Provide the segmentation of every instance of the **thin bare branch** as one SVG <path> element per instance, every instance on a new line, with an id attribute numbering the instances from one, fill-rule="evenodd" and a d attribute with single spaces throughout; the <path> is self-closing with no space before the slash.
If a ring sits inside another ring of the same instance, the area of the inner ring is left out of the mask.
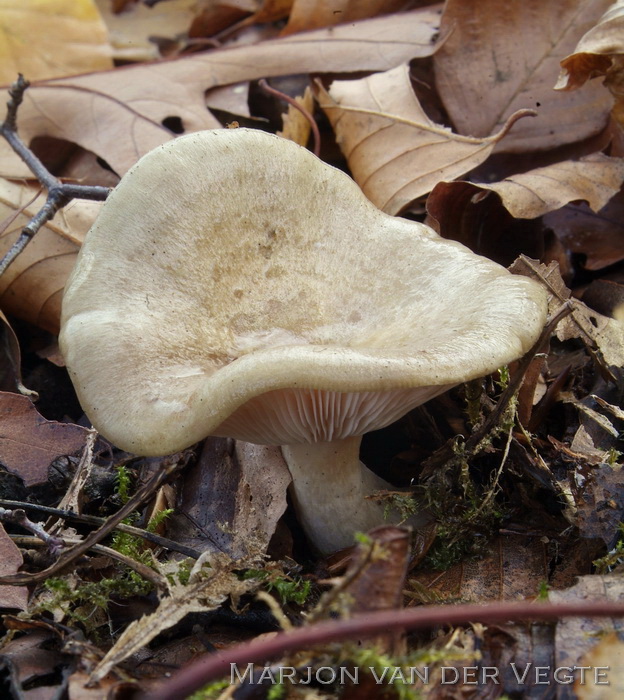
<path id="1" fill-rule="evenodd" d="M 85 199 L 99 201 L 104 201 L 108 196 L 110 189 L 106 187 L 77 185 L 64 183 L 50 173 L 44 165 L 20 138 L 17 132 L 17 112 L 29 83 L 21 73 L 18 78 L 10 87 L 5 120 L 0 126 L 0 133 L 48 192 L 46 202 L 23 229 L 18 239 L 0 261 L 0 276 L 25 248 L 36 233 L 64 206 L 73 199 Z"/>

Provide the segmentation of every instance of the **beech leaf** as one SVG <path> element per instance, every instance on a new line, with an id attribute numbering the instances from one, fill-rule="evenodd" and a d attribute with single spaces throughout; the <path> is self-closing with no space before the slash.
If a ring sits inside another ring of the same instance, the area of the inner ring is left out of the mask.
<path id="1" fill-rule="evenodd" d="M 438 197 L 456 199 L 458 193 L 465 188 L 470 191 L 470 203 L 479 196 L 479 192 L 493 191 L 499 195 L 505 208 L 516 218 L 532 219 L 558 209 L 572 201 L 583 200 L 597 213 L 619 190 L 624 178 L 624 158 L 611 158 L 601 153 L 597 153 L 575 161 L 564 161 L 509 177 L 492 184 L 460 182 L 441 182 L 432 193 L 431 207 Z M 444 200 L 440 205 L 435 204 L 435 208 L 445 208 Z"/>
<path id="2" fill-rule="evenodd" d="M 404 64 L 396 68 L 356 81 L 334 81 L 328 94 L 319 86 L 319 100 L 335 131 L 337 140 L 346 158 L 353 176 L 368 198 L 387 214 L 398 214 L 417 198 L 429 192 L 440 179 L 454 179 L 471 170 L 484 161 L 517 120 L 532 113 L 527 111 L 514 114 L 497 134 L 483 138 L 474 138 L 460 135 L 431 121 L 424 111 L 411 87 L 408 64 Z"/>
<path id="3" fill-rule="evenodd" d="M 99 73 L 55 80 L 32 86 L 26 93 L 19 115 L 20 135 L 28 143 L 36 136 L 49 136 L 75 143 L 103 158 L 121 176 L 142 156 L 175 135 L 162 124 L 168 119 L 178 118 L 187 132 L 221 127 L 219 123 L 206 108 L 205 93 L 209 88 L 265 77 L 324 71 L 386 70 L 416 56 L 429 56 L 434 52 L 439 15 L 427 8 L 264 42 L 254 45 L 220 49 L 153 64 L 123 67 Z M 8 145 L 0 142 L 0 175 L 11 177 L 31 176 L 25 166 L 13 153 Z"/>
<path id="4" fill-rule="evenodd" d="M 576 0 L 512 0 L 502 3 L 497 0 L 482 0 L 476 3 L 467 3 L 463 0 L 449 0 L 445 6 L 441 26 L 442 34 L 449 32 L 449 36 L 434 57 L 436 84 L 441 98 L 454 126 L 460 133 L 483 136 L 501 128 L 509 116 L 518 109 L 535 108 L 539 118 L 522 122 L 497 150 L 523 151 L 548 148 L 577 141 L 599 133 L 606 125 L 612 101 L 607 92 L 598 84 L 589 85 L 583 95 L 553 92 L 552 87 L 558 74 L 560 57 L 571 52 L 579 38 L 593 25 L 609 5 L 609 0 L 591 0 L 581 3 Z"/>

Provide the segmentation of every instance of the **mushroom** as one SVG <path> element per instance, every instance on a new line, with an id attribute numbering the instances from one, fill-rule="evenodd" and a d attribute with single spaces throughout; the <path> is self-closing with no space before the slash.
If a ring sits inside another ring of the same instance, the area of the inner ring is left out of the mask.
<path id="1" fill-rule="evenodd" d="M 537 338 L 546 317 L 546 295 L 535 281 L 515 275 L 422 224 L 386 215 L 370 203 L 349 177 L 291 142 L 253 129 L 202 131 L 170 141 L 144 156 L 124 177 L 108 199 L 88 234 L 64 293 L 60 345 L 83 409 L 94 425 L 112 443 L 135 454 L 160 455 L 175 452 L 211 435 L 281 446 L 293 478 L 292 498 L 310 542 L 323 554 L 351 544 L 353 533 L 383 524 L 383 507 L 366 496 L 388 485 L 358 461 L 361 435 L 388 425 L 417 406 L 457 384 L 487 374 L 524 354 Z"/>

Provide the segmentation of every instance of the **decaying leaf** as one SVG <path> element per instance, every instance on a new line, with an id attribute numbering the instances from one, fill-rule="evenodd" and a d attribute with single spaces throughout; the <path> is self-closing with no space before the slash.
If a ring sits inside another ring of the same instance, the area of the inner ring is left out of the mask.
<path id="1" fill-rule="evenodd" d="M 454 179 L 471 170 L 484 161 L 522 113 L 512 116 L 497 134 L 483 138 L 474 138 L 459 135 L 431 121 L 422 108 L 411 86 L 408 65 L 404 64 L 396 68 L 356 81 L 335 81 L 328 93 L 319 87 L 320 104 L 329 117 L 336 134 L 337 141 L 346 157 L 353 176 L 369 199 L 386 213 L 397 214 L 420 196 L 426 194 L 442 179 Z"/>
<path id="2" fill-rule="evenodd" d="M 0 84 L 9 84 L 17 78 L 18 73 L 22 73 L 31 81 L 94 71 L 112 69 L 111 52 L 106 30 L 94 0 L 21 0 L 17 3 L 13 0 L 0 0 Z"/>
<path id="3" fill-rule="evenodd" d="M 624 2 L 620 0 L 612 4 L 594 26 L 580 39 L 573 53 L 561 61 L 561 73 L 555 88 L 559 90 L 573 90 L 581 87 L 590 79 L 599 76 L 605 76 L 604 84 L 610 91 L 616 101 L 614 114 L 622 126 L 624 122 Z"/>
<path id="4" fill-rule="evenodd" d="M 583 200 L 587 201 L 592 210 L 598 212 L 619 190 L 624 177 L 624 158 L 610 158 L 599 152 L 576 161 L 565 161 L 508 177 L 501 181 L 492 184 L 457 182 L 451 183 L 445 182 L 438 184 L 432 193 L 432 199 L 441 198 L 440 203 L 435 207 L 444 210 L 448 208 L 448 200 L 454 200 L 453 206 L 457 207 L 457 200 L 465 190 L 470 193 L 466 205 L 483 200 L 488 190 L 497 193 L 506 209 L 515 218 L 533 219 L 562 207 L 572 201 Z"/>
<path id="5" fill-rule="evenodd" d="M 558 238 L 569 252 L 583 256 L 582 266 L 589 270 L 599 270 L 624 259 L 624 192 L 619 192 L 606 205 L 597 212 L 592 211 L 585 203 L 576 203 L 567 205 L 560 210 L 551 212 L 544 217 L 544 224 L 554 231 Z"/>
<path id="6" fill-rule="evenodd" d="M 405 5 L 405 0 L 294 0 L 287 25 L 283 31 L 283 35 L 316 29 L 359 20 L 374 17 L 380 14 L 387 14 L 400 11 Z"/>
<path id="7" fill-rule="evenodd" d="M 42 484 L 48 480 L 48 468 L 52 461 L 63 455 L 72 455 L 83 449 L 89 431 L 77 425 L 48 421 L 41 416 L 28 398 L 15 394 L 0 392 L 0 420 L 2 424 L 2 433 L 0 437 L 0 461 L 8 471 L 20 477 L 27 486 Z"/>
<path id="8" fill-rule="evenodd" d="M 607 92 L 598 84 L 589 85 L 583 94 L 553 92 L 552 88 L 558 74 L 560 57 L 571 52 L 578 39 L 593 25 L 610 4 L 610 0 L 589 0 L 580 4 L 577 0 L 512 0 L 502 3 L 497 0 L 482 0 L 477 3 L 468 3 L 463 0 L 449 0 L 445 6 L 441 27 L 443 35 L 449 32 L 448 38 L 434 57 L 436 83 L 445 107 L 456 129 L 463 134 L 485 136 L 499 130 L 511 114 L 519 109 L 529 108 L 537 110 L 538 118 L 520 123 L 497 150 L 521 151 L 550 148 L 583 139 L 599 132 L 605 127 L 612 101 Z"/>
<path id="9" fill-rule="evenodd" d="M 112 668 L 146 645 L 160 633 L 171 627 L 191 612 L 206 612 L 216 609 L 230 596 L 235 603 L 241 596 L 254 590 L 259 586 L 259 579 L 241 580 L 233 570 L 247 568 L 257 563 L 257 560 L 233 561 L 226 556 L 214 554 L 203 563 L 208 565 L 202 570 L 200 559 L 196 565 L 198 572 L 196 579 L 185 585 L 177 583 L 170 586 L 169 595 L 161 600 L 156 611 L 139 619 L 128 626 L 93 672 L 90 682 L 95 682 L 107 675 Z"/>
<path id="10" fill-rule="evenodd" d="M 605 633 L 621 630 L 621 621 L 604 618 L 593 619 L 581 616 L 574 618 L 568 617 L 558 621 L 555 634 L 554 666 L 579 667 L 583 665 L 582 660 L 600 640 Z M 580 577 L 577 584 L 565 590 L 559 591 L 551 590 L 548 595 L 549 603 L 577 602 L 581 609 L 585 600 L 619 601 L 624 597 L 624 581 L 621 576 L 613 575 L 602 576 L 594 575 Z M 579 669 L 575 674 L 575 678 L 579 679 Z M 590 686 L 596 690 L 596 686 L 593 682 Z"/>
<path id="11" fill-rule="evenodd" d="M 0 576 L 16 573 L 19 568 L 23 563 L 23 558 L 18 548 L 7 534 L 2 525 L 0 523 Z M 27 586 L 18 586 L 2 585 L 0 588 L 0 608 L 5 609 L 14 609 L 25 610 L 27 606 L 29 594 Z"/>
<path id="12" fill-rule="evenodd" d="M 54 333 L 58 332 L 62 291 L 75 261 L 75 257 L 85 235 L 100 209 L 102 203 L 83 200 L 74 200 L 42 228 L 16 260 L 0 278 L 0 306 L 5 311 Z M 45 195 L 36 196 L 40 189 L 32 186 L 0 179 L 0 220 L 5 220 L 8 224 L 7 228 L 0 232 L 0 256 L 5 254 L 17 239 L 22 228 L 45 202 Z"/>
<path id="13" fill-rule="evenodd" d="M 32 86 L 27 92 L 19 114 L 20 135 L 28 144 L 36 136 L 45 135 L 75 143 L 103 158 L 119 175 L 123 174 L 145 153 L 172 138 L 173 134 L 164 124 L 178 120 L 186 132 L 221 127 L 206 108 L 204 95 L 209 88 L 264 77 L 322 71 L 386 70 L 416 56 L 430 56 L 435 49 L 434 37 L 440 17 L 433 11 L 425 9 L 401 15 L 392 15 L 329 29 L 306 33 L 254 45 L 221 49 L 156 64 L 124 67 L 91 75 L 60 79 Z M 29 171 L 5 143 L 0 142 L 0 174 L 9 177 L 30 177 Z"/>
<path id="14" fill-rule="evenodd" d="M 255 551 L 265 551 L 278 523 L 286 508 L 286 494 L 291 478 L 279 448 L 217 438 L 207 439 L 198 463 L 188 471 L 175 514 L 169 522 L 169 532 L 177 541 L 209 551 L 224 552 L 235 558 L 249 555 L 250 547 Z"/>

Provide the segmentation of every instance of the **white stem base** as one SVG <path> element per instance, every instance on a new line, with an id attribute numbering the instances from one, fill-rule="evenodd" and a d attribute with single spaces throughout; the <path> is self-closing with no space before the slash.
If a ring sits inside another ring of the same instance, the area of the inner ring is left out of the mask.
<path id="1" fill-rule="evenodd" d="M 395 489 L 390 484 L 373 473 L 359 461 L 360 436 L 333 442 L 289 445 L 282 446 L 282 452 L 293 478 L 291 492 L 298 518 L 309 540 L 322 555 L 354 544 L 354 532 L 365 532 L 380 525 L 399 523 L 398 513 L 390 513 L 389 519 L 384 519 L 384 506 L 365 497 L 378 490 Z"/>

